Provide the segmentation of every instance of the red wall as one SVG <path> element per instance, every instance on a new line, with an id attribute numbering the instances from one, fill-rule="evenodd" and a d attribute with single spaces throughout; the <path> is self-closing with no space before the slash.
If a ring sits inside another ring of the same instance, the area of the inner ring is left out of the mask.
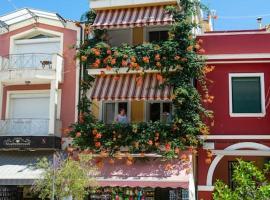
<path id="1" fill-rule="evenodd" d="M 204 53 L 209 54 L 224 54 L 257 53 L 265 53 L 265 52 L 269 53 L 270 51 L 270 33 L 265 31 L 254 31 L 254 32 L 250 34 L 244 33 L 246 32 L 230 33 L 212 33 L 205 36 L 198 37 L 204 40 L 203 41 L 203 48 L 204 48 L 206 52 Z M 239 34 L 239 33 L 243 33 L 244 34 Z"/>
<path id="2" fill-rule="evenodd" d="M 37 23 L 39 24 L 35 24 L 35 27 L 37 27 L 49 30 L 60 32 L 64 34 L 63 50 L 64 66 L 64 81 L 61 85 L 62 93 L 61 112 L 61 116 L 62 124 L 63 128 L 67 128 L 70 124 L 74 122 L 75 118 L 75 110 L 76 88 L 76 62 L 74 59 L 76 52 L 75 48 L 74 50 L 69 47 L 77 43 L 77 32 L 74 30 L 42 24 Z M 9 54 L 10 37 L 19 33 L 32 29 L 34 25 L 30 25 L 7 33 L 0 36 L 0 56 L 4 56 Z M 5 99 L 3 99 L 3 109 L 2 116 L 4 115 L 5 107 Z M 32 87 L 33 89 L 41 86 L 33 86 L 29 87 L 24 85 L 23 88 L 28 87 L 28 89 Z M 23 86 L 14 86 L 13 89 L 14 91 L 14 87 L 18 89 Z M 4 89 L 5 92 L 9 88 Z M 43 85 L 41 88 L 42 89 Z"/>
<path id="3" fill-rule="evenodd" d="M 261 118 L 251 117 L 230 117 L 229 112 L 229 73 L 252 73 L 250 72 L 259 73 L 264 73 L 265 83 L 265 93 L 266 95 L 270 86 L 270 63 L 257 63 L 255 64 L 214 64 L 215 70 L 207 75 L 209 79 L 213 80 L 213 83 L 209 87 L 209 93 L 215 97 L 213 103 L 208 106 L 208 108 L 214 111 L 214 115 L 215 125 L 211 129 L 211 134 L 241 134 L 245 135 L 256 134 L 270 134 L 270 125 L 269 127 L 270 120 L 270 116 L 269 109 L 266 110 L 266 116 Z M 270 101 L 268 96 L 268 101 L 266 98 L 266 102 Z"/>

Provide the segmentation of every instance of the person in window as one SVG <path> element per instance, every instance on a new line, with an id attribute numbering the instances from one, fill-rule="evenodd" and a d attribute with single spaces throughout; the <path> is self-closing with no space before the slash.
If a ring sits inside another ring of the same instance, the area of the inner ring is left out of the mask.
<path id="1" fill-rule="evenodd" d="M 165 111 L 165 112 L 162 113 L 162 117 L 161 121 L 164 123 L 171 123 L 172 119 L 171 113 Z"/>
<path id="2" fill-rule="evenodd" d="M 128 120 L 125 109 L 123 108 L 121 108 L 119 113 L 116 118 L 116 122 L 123 124 L 127 124 L 128 122 Z"/>

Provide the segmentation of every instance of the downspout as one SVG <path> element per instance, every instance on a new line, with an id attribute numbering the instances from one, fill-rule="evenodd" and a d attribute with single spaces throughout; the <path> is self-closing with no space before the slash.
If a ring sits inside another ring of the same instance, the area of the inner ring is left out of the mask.
<path id="1" fill-rule="evenodd" d="M 79 88 L 78 93 L 78 107 L 80 107 L 81 101 L 81 83 L 83 70 L 82 67 L 83 69 L 83 64 L 80 56 L 79 61 L 79 81 L 78 79 L 79 83 L 78 81 Z M 80 29 L 80 47 L 82 46 L 83 42 L 83 28 L 80 22 L 76 23 L 76 24 Z M 79 118 L 80 113 L 78 111 L 78 120 Z"/>

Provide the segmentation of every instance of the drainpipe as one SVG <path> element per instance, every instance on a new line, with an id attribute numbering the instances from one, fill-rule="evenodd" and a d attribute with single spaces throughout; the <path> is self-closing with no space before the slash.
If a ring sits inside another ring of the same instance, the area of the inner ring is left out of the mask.
<path id="1" fill-rule="evenodd" d="M 79 80 L 78 85 L 79 83 L 78 99 L 78 106 L 80 106 L 81 98 L 81 82 L 83 74 L 82 75 L 83 71 L 83 64 L 80 56 L 79 61 Z M 75 24 L 80 28 L 80 48 L 83 43 L 83 28 L 81 24 L 81 22 L 79 22 Z M 79 118 L 80 113 L 78 111 L 78 120 Z"/>

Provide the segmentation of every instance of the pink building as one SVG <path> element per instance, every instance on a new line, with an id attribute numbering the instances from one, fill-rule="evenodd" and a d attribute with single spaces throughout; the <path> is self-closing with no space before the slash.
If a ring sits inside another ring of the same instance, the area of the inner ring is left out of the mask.
<path id="1" fill-rule="evenodd" d="M 4 191 L 15 194 L 27 195 L 27 186 L 31 185 L 38 176 L 38 173 L 26 168 L 27 165 L 35 161 L 37 157 L 47 156 L 51 156 L 53 152 L 61 149 L 61 141 L 62 129 L 67 127 L 76 120 L 76 115 L 78 72 L 79 67 L 74 58 L 76 51 L 72 46 L 80 41 L 80 29 L 72 22 L 64 19 L 59 14 L 26 8 L 0 17 L 0 132 L 0 193 Z"/>

